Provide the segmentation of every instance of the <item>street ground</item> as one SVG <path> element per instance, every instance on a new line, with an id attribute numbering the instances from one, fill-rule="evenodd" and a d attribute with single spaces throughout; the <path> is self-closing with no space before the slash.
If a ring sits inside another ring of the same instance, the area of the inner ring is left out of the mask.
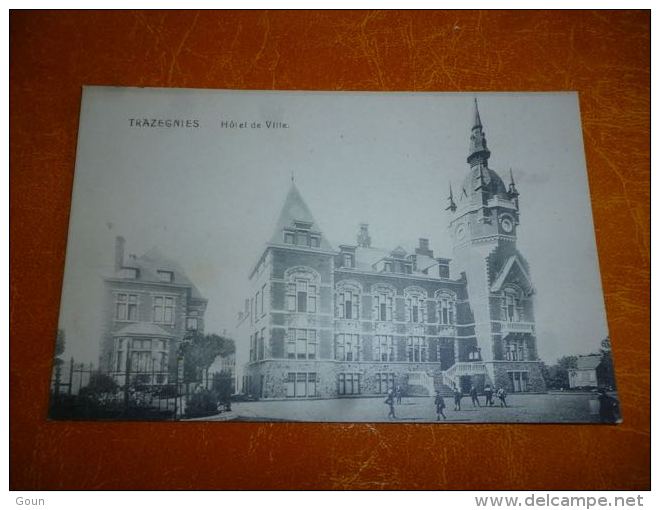
<path id="1" fill-rule="evenodd" d="M 289 400 L 246 402 L 232 403 L 232 412 L 209 417 L 202 420 L 243 421 L 306 421 L 329 422 L 436 422 L 436 417 L 433 397 L 404 397 L 402 403 L 395 406 L 396 419 L 388 418 L 389 406 L 384 404 L 384 397 L 371 397 L 311 400 Z M 529 394 L 510 394 L 507 398 L 508 408 L 500 407 L 498 401 L 494 407 L 484 407 L 485 397 L 480 397 L 481 407 L 473 407 L 470 397 L 462 399 L 461 411 L 454 411 L 453 399 L 445 398 L 446 407 L 444 411 L 447 418 L 446 422 L 520 422 L 533 423 L 544 422 L 548 423 L 567 422 L 588 423 L 599 422 L 597 396 L 593 393 L 567 393 Z"/>

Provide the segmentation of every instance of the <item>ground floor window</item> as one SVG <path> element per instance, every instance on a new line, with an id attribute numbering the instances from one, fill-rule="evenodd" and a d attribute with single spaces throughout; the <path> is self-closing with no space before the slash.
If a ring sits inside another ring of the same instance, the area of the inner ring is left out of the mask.
<path id="1" fill-rule="evenodd" d="M 528 391 L 529 387 L 529 377 L 527 371 L 510 371 L 508 373 L 511 386 L 513 392 L 524 392 Z"/>
<path id="2" fill-rule="evenodd" d="M 338 395 L 347 395 L 360 394 L 360 373 L 339 373 L 338 376 Z"/>
<path id="3" fill-rule="evenodd" d="M 378 392 L 384 394 L 388 393 L 389 390 L 394 389 L 395 377 L 395 373 L 377 373 L 378 385 Z"/>
<path id="4" fill-rule="evenodd" d="M 317 395 L 317 373 L 311 373 L 299 372 L 297 373 L 288 373 L 287 381 L 286 396 L 289 397 L 312 397 Z"/>

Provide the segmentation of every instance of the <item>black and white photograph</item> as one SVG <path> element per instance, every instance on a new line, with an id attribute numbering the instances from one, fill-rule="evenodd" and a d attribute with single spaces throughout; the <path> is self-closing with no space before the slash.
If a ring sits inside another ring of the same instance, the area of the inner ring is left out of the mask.
<path id="1" fill-rule="evenodd" d="M 621 416 L 602 292 L 585 162 L 578 93 L 384 93 L 247 91 L 101 87 L 83 88 L 69 232 L 58 329 L 53 335 L 54 352 L 49 415 L 51 420 L 241 421 L 441 423 L 620 423 Z"/>

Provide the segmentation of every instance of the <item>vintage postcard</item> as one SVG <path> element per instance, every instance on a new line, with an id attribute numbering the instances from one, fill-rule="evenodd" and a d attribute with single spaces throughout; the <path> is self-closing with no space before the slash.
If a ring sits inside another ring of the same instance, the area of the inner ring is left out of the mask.
<path id="1" fill-rule="evenodd" d="M 372 422 L 577 422 L 616 423 L 620 416 L 595 243 L 577 93 L 372 93 L 278 92 L 86 87 L 83 94 L 66 264 L 51 386 L 51 419 Z"/>

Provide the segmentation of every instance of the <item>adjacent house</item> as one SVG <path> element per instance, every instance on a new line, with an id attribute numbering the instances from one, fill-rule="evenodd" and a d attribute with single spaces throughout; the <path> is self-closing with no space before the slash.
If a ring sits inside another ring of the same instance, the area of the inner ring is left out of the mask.
<path id="1" fill-rule="evenodd" d="M 578 356 L 576 368 L 569 370 L 569 388 L 579 388 L 598 387 L 600 379 L 599 375 L 599 371 L 602 361 L 601 355 L 589 355 L 585 356 Z"/>
<path id="2" fill-rule="evenodd" d="M 100 367 L 123 385 L 127 371 L 133 380 L 146 384 L 166 384 L 175 380 L 177 368 L 177 355 L 180 342 L 191 332 L 204 330 L 204 317 L 207 301 L 187 276 L 178 263 L 167 258 L 154 248 L 141 256 L 125 255 L 125 239 L 117 236 L 115 244 L 114 274 L 104 279 L 105 307 L 103 314 Z"/>

